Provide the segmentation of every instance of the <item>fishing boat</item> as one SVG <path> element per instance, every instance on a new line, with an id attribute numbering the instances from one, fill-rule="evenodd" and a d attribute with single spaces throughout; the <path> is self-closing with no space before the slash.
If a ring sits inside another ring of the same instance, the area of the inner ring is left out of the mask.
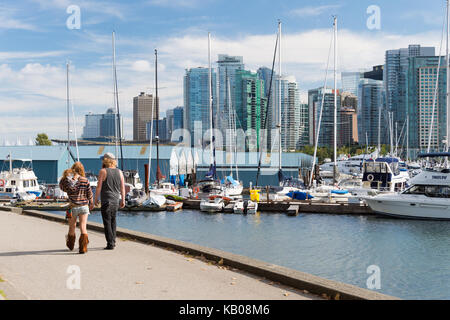
<path id="1" fill-rule="evenodd" d="M 30 159 L 12 159 L 11 152 L 5 161 L 5 162 L 9 161 L 9 170 L 0 172 L 0 197 L 5 198 L 18 198 L 18 193 L 22 193 L 22 198 L 26 196 L 23 193 L 31 194 L 30 198 L 35 197 L 40 197 L 43 192 L 38 182 L 38 180 L 31 166 L 32 160 Z M 21 168 L 13 168 L 13 161 L 17 161 L 22 163 Z"/>
<path id="2" fill-rule="evenodd" d="M 236 214 L 256 214 L 257 212 L 258 207 L 258 203 L 250 200 L 238 200 L 240 201 L 236 201 L 233 207 L 233 212 Z"/>

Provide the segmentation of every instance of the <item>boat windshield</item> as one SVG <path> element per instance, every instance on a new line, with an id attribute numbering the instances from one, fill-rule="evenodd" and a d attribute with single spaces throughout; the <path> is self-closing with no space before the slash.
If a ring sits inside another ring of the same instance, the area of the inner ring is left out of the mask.
<path id="1" fill-rule="evenodd" d="M 416 185 L 406 190 L 403 194 L 420 195 L 424 195 L 428 197 L 441 198 L 450 198 L 450 187 L 448 186 L 443 186 L 423 185 Z"/>

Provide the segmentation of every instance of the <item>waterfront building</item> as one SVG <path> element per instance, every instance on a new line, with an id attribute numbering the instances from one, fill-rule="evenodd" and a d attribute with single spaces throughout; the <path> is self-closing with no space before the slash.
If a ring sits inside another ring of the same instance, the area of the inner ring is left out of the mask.
<path id="1" fill-rule="evenodd" d="M 387 50 L 385 56 L 384 76 L 383 76 L 386 95 L 386 107 L 389 112 L 393 112 L 393 121 L 401 127 L 406 122 L 407 114 L 407 104 L 406 100 L 407 92 L 407 76 L 409 64 L 409 58 L 421 56 L 435 56 L 435 47 L 423 47 L 419 45 L 409 45 L 408 48 L 404 48 L 393 50 Z"/>
<path id="2" fill-rule="evenodd" d="M 122 138 L 123 138 L 123 119 L 121 114 L 119 118 L 114 111 L 114 109 L 110 108 L 103 114 L 96 114 L 90 113 L 85 116 L 85 125 L 83 129 L 82 139 L 86 140 L 97 141 L 114 141 L 115 137 L 118 136 L 117 119 L 120 118 Z"/>
<path id="3" fill-rule="evenodd" d="M 210 129 L 209 89 L 208 82 L 208 68 L 198 67 L 200 68 L 187 69 L 184 78 L 184 100 L 183 127 L 188 130 L 191 136 L 191 143 L 196 146 L 204 145 L 209 139 L 209 137 L 204 137 L 205 132 Z M 213 100 L 213 116 L 215 113 L 217 102 L 217 97 L 216 95 L 217 89 L 215 85 L 212 86 Z M 212 84 L 216 83 L 216 74 L 215 70 L 212 70 Z M 213 127 L 217 128 L 217 124 Z"/>
<path id="4" fill-rule="evenodd" d="M 143 141 L 147 139 L 147 123 L 154 119 L 159 119 L 159 101 L 155 104 L 154 98 L 152 94 L 145 94 L 145 92 L 141 92 L 139 96 L 133 98 L 133 141 Z"/>
<path id="5" fill-rule="evenodd" d="M 318 128 L 320 111 L 322 107 L 322 97 L 324 97 L 324 103 L 322 113 L 322 119 L 320 127 L 320 131 L 318 144 L 320 147 L 324 146 L 333 147 L 334 143 L 334 89 L 321 87 L 317 89 L 309 90 L 308 95 L 310 134 L 310 144 L 313 145 L 315 144 L 317 129 Z M 337 110 L 340 111 L 340 104 L 341 102 L 340 93 L 338 90 L 337 95 Z M 337 111 L 337 124 L 341 123 L 341 113 Z M 339 139 L 336 143 L 339 144 Z"/>
<path id="6" fill-rule="evenodd" d="M 428 57 L 414 57 L 409 59 L 407 79 L 407 109 L 409 117 L 409 138 L 410 156 L 413 157 L 419 153 L 427 150 L 432 117 L 434 116 L 434 124 L 431 139 L 431 150 L 437 151 L 443 149 L 443 141 L 446 136 L 446 116 L 447 112 L 446 103 L 446 79 L 447 71 L 445 67 L 445 57 L 430 56 Z M 439 80 L 438 93 L 435 104 L 434 115 L 433 114 L 433 102 L 438 72 L 439 58 L 441 61 L 441 68 L 439 74 Z"/>

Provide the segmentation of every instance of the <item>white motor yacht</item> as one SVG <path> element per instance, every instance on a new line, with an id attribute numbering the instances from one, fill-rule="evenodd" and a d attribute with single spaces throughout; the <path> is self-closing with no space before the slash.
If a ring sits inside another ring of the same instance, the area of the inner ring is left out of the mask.
<path id="1" fill-rule="evenodd" d="M 371 209 L 378 214 L 403 218 L 422 219 L 450 220 L 450 168 L 435 168 L 426 169 L 410 180 L 411 187 L 401 193 L 397 194 L 378 195 L 373 197 L 365 197 L 364 199 Z M 418 157 L 450 157 L 450 153 L 435 153 L 433 154 L 425 154 Z"/>
<path id="2" fill-rule="evenodd" d="M 27 163 L 31 164 L 32 160 L 28 159 L 12 159 L 11 153 L 5 161 L 9 161 L 9 170 L 0 172 L 0 197 L 7 198 L 16 198 L 18 195 L 18 193 L 27 193 L 35 195 L 36 197 L 40 197 L 43 191 L 41 189 L 38 183 L 38 180 L 33 170 L 30 165 L 26 166 Z M 22 166 L 19 168 L 13 168 L 13 161 L 18 161 L 22 162 Z"/>

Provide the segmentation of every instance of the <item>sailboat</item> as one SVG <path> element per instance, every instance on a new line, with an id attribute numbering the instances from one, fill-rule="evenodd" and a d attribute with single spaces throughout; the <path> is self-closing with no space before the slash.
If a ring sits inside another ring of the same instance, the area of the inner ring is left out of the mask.
<path id="1" fill-rule="evenodd" d="M 150 190 L 150 196 L 159 196 L 174 195 L 178 195 L 178 191 L 173 183 L 164 181 L 165 176 L 163 176 L 160 168 L 159 155 L 159 112 L 158 89 L 158 52 L 155 48 L 155 99 L 154 105 L 157 111 L 156 128 L 156 138 L 155 136 L 156 143 L 157 159 L 156 178 L 155 182 Z M 156 201 L 157 205 L 158 204 L 163 201 Z M 150 140 L 152 140 L 153 136 L 150 136 Z M 153 124 L 153 118 L 152 120 L 152 126 Z M 153 110 L 152 111 L 153 116 Z"/>
<path id="2" fill-rule="evenodd" d="M 225 187 L 224 194 L 229 197 L 240 196 L 243 190 L 243 184 L 239 181 L 237 164 L 236 157 L 237 148 L 236 143 L 236 131 L 235 112 L 232 107 L 231 98 L 230 81 L 227 74 L 226 78 L 227 82 L 227 97 L 229 113 L 230 135 L 230 149 L 233 149 L 232 154 L 235 161 L 236 168 L 237 180 L 234 179 L 233 174 L 233 161 L 230 161 L 230 175 L 223 179 L 222 183 Z M 232 148 L 234 144 L 234 149 Z"/>

